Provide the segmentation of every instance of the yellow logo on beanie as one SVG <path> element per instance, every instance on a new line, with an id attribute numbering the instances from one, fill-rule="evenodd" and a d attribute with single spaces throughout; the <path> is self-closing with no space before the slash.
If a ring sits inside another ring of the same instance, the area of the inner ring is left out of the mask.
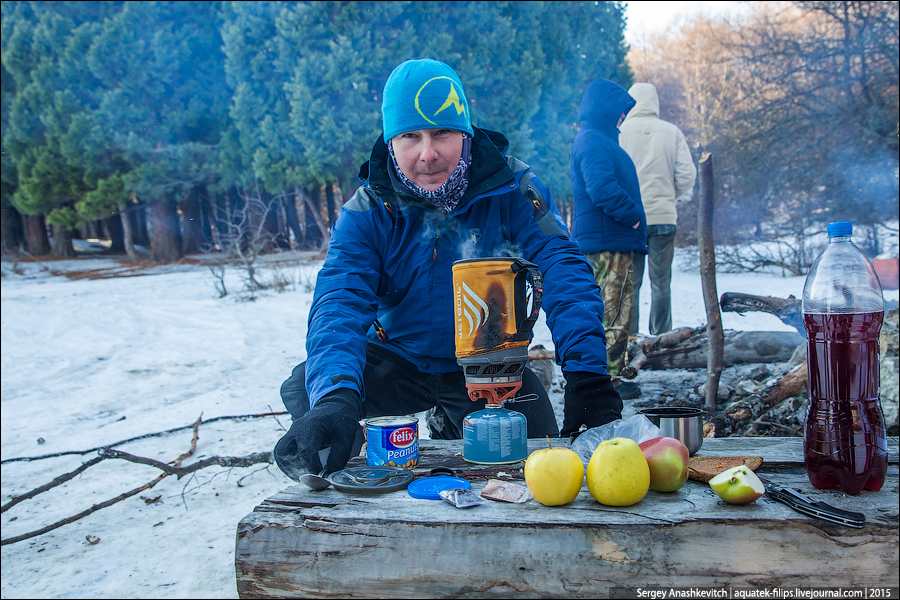
<path id="1" fill-rule="evenodd" d="M 455 86 L 452 79 L 446 76 L 439 76 L 426 81 L 418 91 L 415 98 L 415 105 L 418 112 L 425 120 L 434 125 L 438 125 L 424 114 L 420 106 L 419 99 L 423 91 L 433 82 L 439 80 L 448 80 L 450 83 L 450 90 L 446 99 L 443 103 L 432 116 L 436 116 L 445 109 L 451 106 L 455 106 L 457 115 L 464 115 L 465 109 L 461 102 Z"/>

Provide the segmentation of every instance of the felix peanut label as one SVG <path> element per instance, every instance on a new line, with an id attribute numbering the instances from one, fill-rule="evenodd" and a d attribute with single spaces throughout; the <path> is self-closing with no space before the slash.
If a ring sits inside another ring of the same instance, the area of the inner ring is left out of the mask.
<path id="1" fill-rule="evenodd" d="M 534 266 L 521 260 L 507 259 L 478 259 L 458 262 L 453 265 L 455 343 L 457 359 L 503 349 L 525 346 L 529 343 L 529 335 L 540 306 L 540 290 L 535 290 L 535 282 L 540 280 L 540 275 L 536 268 L 514 272 L 513 267 L 523 265 Z"/>
<path id="2" fill-rule="evenodd" d="M 410 469 L 416 466 L 418 462 L 418 420 L 410 417 L 380 417 L 365 420 L 367 466 L 396 466 Z"/>

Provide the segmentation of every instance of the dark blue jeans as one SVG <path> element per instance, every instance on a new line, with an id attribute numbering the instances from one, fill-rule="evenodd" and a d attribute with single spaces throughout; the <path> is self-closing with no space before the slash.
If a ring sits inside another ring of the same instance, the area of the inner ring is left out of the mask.
<path id="1" fill-rule="evenodd" d="M 670 288 L 672 273 L 671 269 L 674 253 L 676 230 L 676 225 L 649 225 L 647 242 L 649 252 L 647 256 L 649 277 L 651 285 L 651 308 L 649 322 L 650 334 L 656 335 L 670 331 L 672 327 L 671 294 Z M 640 290 L 644 274 L 644 254 L 633 253 L 634 283 L 634 299 L 630 334 L 638 334 L 639 324 Z"/>
<path id="2" fill-rule="evenodd" d="M 436 408 L 428 417 L 428 426 L 432 439 L 462 439 L 463 421 L 467 414 L 485 408 L 485 400 L 474 402 L 469 398 L 462 370 L 440 375 L 422 373 L 410 362 L 375 344 L 368 344 L 364 377 L 365 400 L 362 404 L 365 417 L 410 415 Z M 518 395 L 537 394 L 537 400 L 509 404 L 508 408 L 524 415 L 527 420 L 527 434 L 529 438 L 557 437 L 559 432 L 554 412 L 546 391 L 536 374 L 527 366 L 523 373 L 523 385 Z M 281 398 L 294 420 L 309 411 L 309 400 L 305 386 L 305 362 L 294 368 L 291 375 L 281 386 Z M 358 454 L 363 441 L 362 428 L 360 428 L 354 450 Z"/>

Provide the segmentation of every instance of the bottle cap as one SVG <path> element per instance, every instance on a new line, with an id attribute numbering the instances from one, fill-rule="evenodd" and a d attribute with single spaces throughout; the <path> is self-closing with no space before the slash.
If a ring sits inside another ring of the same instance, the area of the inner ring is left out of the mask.
<path id="1" fill-rule="evenodd" d="M 852 236 L 852 222 L 834 222 L 828 224 L 827 229 L 828 237 L 837 237 Z"/>

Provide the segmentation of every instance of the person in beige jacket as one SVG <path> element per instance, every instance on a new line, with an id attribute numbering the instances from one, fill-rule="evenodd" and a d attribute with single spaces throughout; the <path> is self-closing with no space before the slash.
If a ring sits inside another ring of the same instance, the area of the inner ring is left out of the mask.
<path id="1" fill-rule="evenodd" d="M 648 224 L 648 269 L 651 286 L 651 307 L 649 323 L 650 333 L 654 335 L 672 330 L 671 301 L 671 268 L 674 252 L 677 210 L 675 202 L 693 189 L 697 171 L 684 135 L 678 127 L 659 118 L 659 101 L 656 87 L 648 83 L 635 83 L 628 91 L 637 103 L 620 127 L 619 143 L 634 162 L 639 180 L 642 201 Z M 639 299 L 644 270 L 644 254 L 633 253 L 634 281 L 634 299 L 631 334 L 637 334 L 639 326 Z"/>

